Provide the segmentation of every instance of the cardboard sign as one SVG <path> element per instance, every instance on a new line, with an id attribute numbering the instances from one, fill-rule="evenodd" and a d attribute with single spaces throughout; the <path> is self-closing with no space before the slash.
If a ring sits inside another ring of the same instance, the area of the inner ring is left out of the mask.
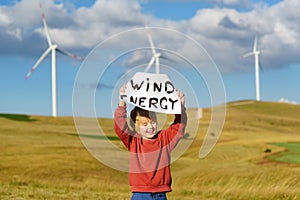
<path id="1" fill-rule="evenodd" d="M 176 89 L 166 74 L 155 74 L 151 73 L 137 72 L 129 81 L 126 86 L 125 94 L 121 95 L 121 99 L 126 101 L 129 103 L 142 108 L 146 110 L 163 113 L 170 114 L 181 114 L 181 103 L 179 98 L 176 93 Z"/>

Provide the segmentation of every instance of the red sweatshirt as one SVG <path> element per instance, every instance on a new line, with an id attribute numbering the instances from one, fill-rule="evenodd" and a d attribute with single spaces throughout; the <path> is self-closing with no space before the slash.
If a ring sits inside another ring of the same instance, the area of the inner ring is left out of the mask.
<path id="1" fill-rule="evenodd" d="M 129 129 L 126 118 L 127 118 L 126 107 L 118 106 L 115 112 L 114 117 L 115 123 L 114 128 L 116 133 L 130 152 L 130 162 L 129 181 L 132 192 L 167 192 L 171 191 L 171 181 L 172 183 L 170 168 L 171 151 L 175 148 L 179 140 L 183 137 L 187 119 L 185 109 L 183 109 L 181 115 L 175 115 L 175 119 L 172 125 L 168 129 L 159 131 L 155 137 L 151 139 L 144 139 L 139 135 Z"/>

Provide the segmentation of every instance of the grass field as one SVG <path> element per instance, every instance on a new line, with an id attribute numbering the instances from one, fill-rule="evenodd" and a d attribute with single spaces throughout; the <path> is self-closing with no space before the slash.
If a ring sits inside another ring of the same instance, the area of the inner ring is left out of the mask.
<path id="1" fill-rule="evenodd" d="M 290 163 L 295 164 L 299 164 L 300 166 L 300 142 L 289 142 L 287 143 L 275 143 L 275 145 L 282 147 L 284 147 L 286 150 L 274 155 L 269 156 L 269 159 L 276 162 Z"/>
<path id="2" fill-rule="evenodd" d="M 300 154 L 300 106 L 296 105 L 277 103 L 243 101 L 228 103 L 226 120 L 221 137 L 212 152 L 202 160 L 198 158 L 199 150 L 210 121 L 210 110 L 205 108 L 196 136 L 188 150 L 177 160 L 171 165 L 173 178 L 173 192 L 167 194 L 169 200 L 193 200 L 198 199 L 225 200 L 276 200 L 280 199 L 289 200 L 300 199 L 300 166 L 299 162 Z M 82 143 L 76 131 L 72 117 L 50 117 L 0 114 L 0 199 L 8 200 L 13 199 L 105 199 L 129 199 L 131 195 L 127 179 L 127 173 L 112 169 L 106 166 L 93 157 L 86 149 Z M 112 127 L 112 119 L 100 120 L 106 134 L 115 144 L 120 145 L 120 141 L 115 138 Z M 190 118 L 187 132 L 195 131 L 195 119 Z"/>

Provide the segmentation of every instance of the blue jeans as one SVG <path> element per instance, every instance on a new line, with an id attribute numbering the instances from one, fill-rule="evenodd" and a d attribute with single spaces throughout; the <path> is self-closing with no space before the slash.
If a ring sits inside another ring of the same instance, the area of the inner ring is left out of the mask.
<path id="1" fill-rule="evenodd" d="M 131 200 L 167 200 L 166 194 L 165 192 L 155 193 L 151 193 L 137 192 L 133 192 L 133 194 L 131 198 Z"/>

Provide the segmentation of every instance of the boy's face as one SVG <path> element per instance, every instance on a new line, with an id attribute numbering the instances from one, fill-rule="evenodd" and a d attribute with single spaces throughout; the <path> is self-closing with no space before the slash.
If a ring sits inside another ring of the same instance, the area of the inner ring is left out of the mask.
<path id="1" fill-rule="evenodd" d="M 156 119 L 153 119 L 146 117 L 138 115 L 137 116 L 136 118 L 135 129 L 139 135 L 140 134 L 143 137 L 149 139 L 153 138 L 156 134 L 157 124 Z"/>

